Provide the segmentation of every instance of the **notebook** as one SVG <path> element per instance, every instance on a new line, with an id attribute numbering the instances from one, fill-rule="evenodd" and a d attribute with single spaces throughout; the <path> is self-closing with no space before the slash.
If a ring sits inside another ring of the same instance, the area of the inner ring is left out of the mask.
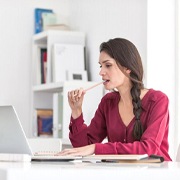
<path id="1" fill-rule="evenodd" d="M 76 159 L 80 159 L 82 157 L 76 156 L 64 156 L 44 155 L 34 155 L 29 143 L 27 139 L 23 129 L 20 121 L 14 107 L 10 105 L 8 106 L 0 106 L 0 152 L 1 156 L 7 157 L 7 160 L 10 161 L 11 157 L 14 161 L 15 160 L 17 156 L 19 160 L 20 159 L 19 155 L 22 155 L 22 161 L 24 156 L 28 155 L 30 156 L 32 161 L 71 161 Z"/>
<path id="2" fill-rule="evenodd" d="M 103 162 L 118 163 L 160 163 L 164 162 L 164 158 L 162 156 L 156 155 L 152 155 L 148 156 L 148 154 L 121 154 L 117 155 L 111 154 L 112 155 L 108 154 L 110 155 L 96 155 L 84 156 L 82 157 L 82 161 L 99 161 Z"/>
<path id="3" fill-rule="evenodd" d="M 107 155 L 97 155 L 83 156 L 83 161 L 94 160 L 109 161 L 117 161 L 122 160 L 126 161 L 139 160 L 144 159 L 148 157 L 148 154 L 120 154 L 116 155 L 114 154 L 111 154 Z"/>

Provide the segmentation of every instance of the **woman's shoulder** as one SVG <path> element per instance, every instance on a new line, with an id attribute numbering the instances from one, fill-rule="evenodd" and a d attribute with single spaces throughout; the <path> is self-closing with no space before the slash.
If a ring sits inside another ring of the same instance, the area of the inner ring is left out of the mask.
<path id="1" fill-rule="evenodd" d="M 113 102 L 119 101 L 120 97 L 119 92 L 117 92 L 111 91 L 113 92 L 109 92 L 104 95 L 101 100 L 101 103 L 106 103 L 110 102 L 115 103 Z"/>
<path id="2" fill-rule="evenodd" d="M 168 101 L 168 96 L 163 92 L 159 90 L 156 90 L 152 88 L 148 90 L 143 99 L 151 101 L 156 101 L 160 99 L 164 99 Z"/>
<path id="3" fill-rule="evenodd" d="M 120 99 L 120 97 L 119 92 L 109 92 L 105 94 L 102 98 L 100 104 L 101 107 L 106 108 L 111 108 L 117 105 Z"/>
<path id="4" fill-rule="evenodd" d="M 104 100 L 112 100 L 116 99 L 120 97 L 119 92 L 113 91 L 106 93 L 103 97 Z"/>

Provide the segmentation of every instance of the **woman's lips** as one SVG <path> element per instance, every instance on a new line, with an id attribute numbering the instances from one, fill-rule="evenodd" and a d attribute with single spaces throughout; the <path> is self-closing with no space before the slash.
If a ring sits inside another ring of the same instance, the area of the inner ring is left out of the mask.
<path id="1" fill-rule="evenodd" d="M 104 80 L 103 83 L 105 85 L 110 81 L 108 80 Z"/>

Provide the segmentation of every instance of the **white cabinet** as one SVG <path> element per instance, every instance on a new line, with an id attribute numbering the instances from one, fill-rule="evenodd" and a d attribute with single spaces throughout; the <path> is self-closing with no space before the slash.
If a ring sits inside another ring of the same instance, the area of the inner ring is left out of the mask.
<path id="1" fill-rule="evenodd" d="M 68 102 L 67 94 L 70 90 L 82 87 L 87 88 L 92 86 L 98 82 L 83 81 L 79 80 L 70 81 L 54 82 L 52 80 L 52 47 L 54 43 L 79 44 L 85 46 L 85 37 L 84 33 L 80 32 L 64 31 L 47 31 L 34 35 L 33 40 L 32 79 L 32 119 L 31 128 L 32 136 L 35 137 L 37 136 L 37 117 L 36 113 L 35 113 L 37 109 L 53 109 L 53 137 L 58 138 L 56 137 L 63 138 L 68 138 L 69 130 L 68 128 L 71 114 L 70 108 Z M 100 85 L 88 91 L 85 96 L 83 106 L 83 115 L 86 122 L 88 125 L 94 114 L 103 95 L 103 85 Z M 41 73 L 40 48 L 47 48 L 47 69 L 46 82 L 44 83 L 41 82 Z"/>

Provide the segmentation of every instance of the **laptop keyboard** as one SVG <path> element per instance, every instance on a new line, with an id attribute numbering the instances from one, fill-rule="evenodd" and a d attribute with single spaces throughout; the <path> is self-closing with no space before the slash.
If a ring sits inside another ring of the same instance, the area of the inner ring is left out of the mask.
<path id="1" fill-rule="evenodd" d="M 35 151 L 34 156 L 54 156 L 59 152 L 57 151 L 38 151 L 40 152 L 36 152 Z"/>

